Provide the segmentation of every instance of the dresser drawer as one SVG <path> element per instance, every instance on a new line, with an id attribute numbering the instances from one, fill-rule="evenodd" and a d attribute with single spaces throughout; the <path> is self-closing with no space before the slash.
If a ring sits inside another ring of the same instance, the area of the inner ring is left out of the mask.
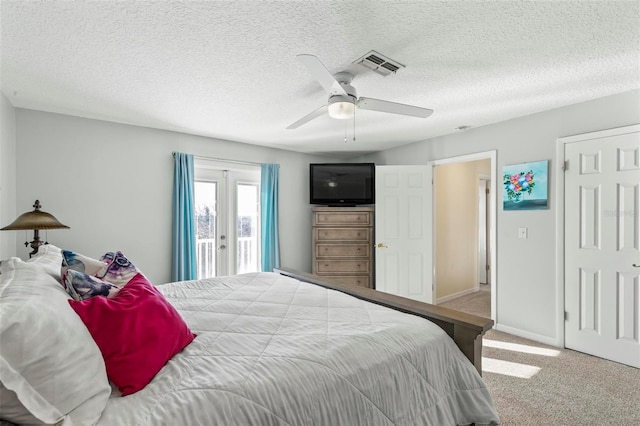
<path id="1" fill-rule="evenodd" d="M 316 241 L 364 241 L 369 242 L 371 238 L 371 228 L 326 228 L 314 227 L 314 236 Z"/>
<path id="2" fill-rule="evenodd" d="M 360 276 L 338 276 L 324 275 L 324 273 L 321 277 L 322 281 L 325 281 L 331 283 L 341 284 L 355 286 L 363 287 L 372 288 L 371 280 L 370 276 L 366 275 Z"/>
<path id="3" fill-rule="evenodd" d="M 321 212 L 314 212 L 314 225 L 318 226 L 355 225 L 369 226 L 372 225 L 371 220 L 372 215 L 368 212 L 364 211 L 356 212 L 348 212 L 344 211 L 338 212 Z"/>
<path id="4" fill-rule="evenodd" d="M 358 257 L 369 258 L 371 245 L 366 243 L 362 244 L 337 244 L 316 244 L 315 249 L 315 255 L 317 258 L 332 257 Z"/>
<path id="5" fill-rule="evenodd" d="M 363 274 L 369 274 L 369 260 L 332 260 L 328 261 L 316 260 L 315 265 L 316 266 L 315 270 L 318 274 L 325 273 L 340 273 Z"/>

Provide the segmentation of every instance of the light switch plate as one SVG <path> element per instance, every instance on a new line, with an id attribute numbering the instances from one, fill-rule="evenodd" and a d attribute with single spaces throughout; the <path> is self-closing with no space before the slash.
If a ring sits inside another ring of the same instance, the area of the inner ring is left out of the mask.
<path id="1" fill-rule="evenodd" d="M 529 238 L 528 237 L 528 229 L 525 227 L 520 227 L 522 228 L 518 228 L 518 238 L 523 239 Z"/>

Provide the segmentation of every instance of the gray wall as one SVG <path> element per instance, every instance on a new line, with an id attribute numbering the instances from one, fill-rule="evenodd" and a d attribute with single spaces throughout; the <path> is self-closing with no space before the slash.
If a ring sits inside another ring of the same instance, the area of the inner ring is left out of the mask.
<path id="1" fill-rule="evenodd" d="M 556 157 L 556 138 L 640 123 L 640 91 L 633 91 L 532 115 L 408 145 L 395 149 L 383 151 L 371 156 L 359 158 L 353 161 L 373 161 L 381 165 L 424 164 L 430 161 L 497 149 L 497 177 L 501 180 L 503 166 L 517 163 L 550 159 L 549 183 L 550 208 L 546 210 L 528 211 L 502 211 L 502 186 L 498 185 L 497 231 L 497 328 L 551 344 L 562 344 L 558 331 L 564 319 L 558 317 L 557 292 L 564 283 L 557 283 L 555 274 L 556 262 L 556 209 L 559 202 L 555 196 L 556 175 L 561 172 Z M 517 232 L 518 227 L 529 227 L 529 239 L 518 239 Z"/>
<path id="2" fill-rule="evenodd" d="M 0 92 L 0 227 L 3 227 L 11 223 L 16 217 L 16 177 L 15 173 L 16 147 L 15 109 L 4 95 Z M 16 233 L 19 231 L 2 231 L 0 234 L 0 260 L 8 258 L 16 255 Z"/>
<path id="3" fill-rule="evenodd" d="M 48 239 L 50 243 L 91 256 L 98 256 L 109 250 L 121 250 L 156 284 L 170 281 L 171 238 L 171 206 L 173 171 L 172 151 L 185 152 L 200 156 L 255 162 L 280 163 L 280 233 L 282 265 L 304 270 L 311 270 L 311 215 L 308 203 L 308 163 L 333 160 L 327 158 L 160 130 L 30 110 L 16 109 L 17 145 L 17 208 L 20 212 L 29 210 L 35 199 L 39 199 L 45 211 L 53 214 L 72 229 L 48 231 Z M 18 254 L 25 258 L 26 252 L 21 242 L 16 244 Z"/>

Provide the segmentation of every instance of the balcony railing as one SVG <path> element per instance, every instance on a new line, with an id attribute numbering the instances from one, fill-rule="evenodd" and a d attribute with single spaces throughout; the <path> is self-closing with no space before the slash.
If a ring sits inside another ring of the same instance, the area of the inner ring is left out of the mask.
<path id="1" fill-rule="evenodd" d="M 213 277 L 217 275 L 217 246 L 216 239 L 196 239 L 196 249 L 197 269 L 198 279 Z M 256 272 L 259 270 L 257 237 L 240 237 L 237 241 L 237 274 L 252 272 Z"/>
<path id="2" fill-rule="evenodd" d="M 196 239 L 196 248 L 197 270 L 198 279 L 208 278 L 216 276 L 216 239 Z"/>
<path id="3" fill-rule="evenodd" d="M 253 236 L 254 237 L 242 237 L 238 238 L 238 246 L 237 269 L 237 274 L 255 272 L 259 271 L 258 260 L 258 252 L 257 237 Z"/>

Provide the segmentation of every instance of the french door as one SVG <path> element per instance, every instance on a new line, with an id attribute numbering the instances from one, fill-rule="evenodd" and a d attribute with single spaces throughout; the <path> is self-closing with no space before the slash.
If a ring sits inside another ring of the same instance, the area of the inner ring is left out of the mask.
<path id="1" fill-rule="evenodd" d="M 260 171 L 236 171 L 196 167 L 195 195 L 196 249 L 198 279 L 212 277 L 260 271 L 260 246 L 259 242 L 260 228 Z"/>

